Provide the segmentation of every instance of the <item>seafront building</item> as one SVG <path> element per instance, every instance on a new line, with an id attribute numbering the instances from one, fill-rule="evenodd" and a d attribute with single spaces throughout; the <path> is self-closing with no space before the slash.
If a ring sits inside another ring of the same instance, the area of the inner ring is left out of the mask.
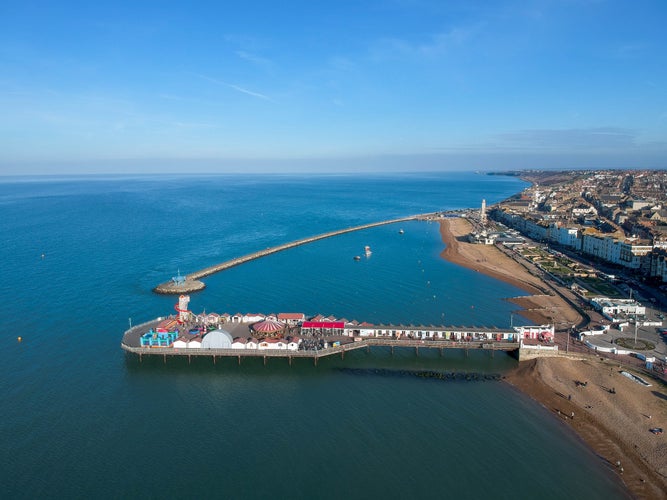
<path id="1" fill-rule="evenodd" d="M 622 267 L 630 272 L 667 284 L 666 252 L 667 248 L 667 173 L 663 171 L 575 171 L 571 172 L 539 172 L 525 173 L 521 175 L 534 184 L 520 194 L 496 205 L 490 212 L 490 218 L 518 231 L 537 241 L 557 244 L 589 257 Z"/>
<path id="2" fill-rule="evenodd" d="M 646 308 L 633 299 L 614 299 L 606 297 L 594 297 L 590 299 L 590 303 L 610 321 L 619 321 L 631 317 L 644 316 L 646 312 Z"/>

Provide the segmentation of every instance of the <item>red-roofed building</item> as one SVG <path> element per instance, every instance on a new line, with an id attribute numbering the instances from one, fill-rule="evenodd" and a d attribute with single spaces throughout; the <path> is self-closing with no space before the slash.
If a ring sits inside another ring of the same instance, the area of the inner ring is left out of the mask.
<path id="1" fill-rule="evenodd" d="M 298 325 L 301 322 L 305 321 L 305 314 L 301 313 L 279 313 L 277 319 L 279 321 L 292 326 Z"/>
<path id="2" fill-rule="evenodd" d="M 315 322 L 321 321 L 325 321 L 332 322 L 336 321 L 336 319 L 332 317 L 328 317 L 321 315 L 323 314 L 319 314 L 309 320 L 312 321 L 317 321 Z"/>

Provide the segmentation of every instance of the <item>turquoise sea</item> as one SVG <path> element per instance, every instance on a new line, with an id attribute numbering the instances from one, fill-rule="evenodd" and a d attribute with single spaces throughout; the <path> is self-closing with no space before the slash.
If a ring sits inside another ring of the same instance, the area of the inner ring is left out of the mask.
<path id="1" fill-rule="evenodd" d="M 461 173 L 357 176 L 120 176 L 0 178 L 0 295 L 3 307 L 0 353 L 0 436 L 0 482 L 4 498 L 543 498 L 627 498 L 611 470 L 546 410 L 502 382 L 446 382 L 357 369 L 376 368 L 499 373 L 511 369 L 516 362 L 506 355 L 462 351 L 422 352 L 376 349 L 319 361 L 296 360 L 290 368 L 286 361 L 226 360 L 144 359 L 143 363 L 120 350 L 120 338 L 129 325 L 172 313 L 175 297 L 153 295 L 150 289 L 180 272 L 184 274 L 253 251 L 332 230 L 419 213 L 480 206 L 484 197 L 489 205 L 521 190 L 526 184 L 515 178 Z M 194 312 L 300 312 L 382 323 L 508 326 L 515 306 L 502 299 L 524 293 L 514 287 L 444 261 L 439 255 L 444 248 L 437 223 L 413 222 L 346 234 L 266 257 L 205 279 L 207 289 L 190 297 Z M 367 244 L 374 250 L 370 259 L 352 260 Z"/>

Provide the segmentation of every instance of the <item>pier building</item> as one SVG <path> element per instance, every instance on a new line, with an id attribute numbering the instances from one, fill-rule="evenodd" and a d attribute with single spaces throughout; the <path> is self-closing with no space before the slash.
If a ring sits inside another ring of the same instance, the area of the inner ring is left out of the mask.
<path id="1" fill-rule="evenodd" d="M 211 313 L 196 315 L 185 308 L 190 298 L 183 295 L 176 306 L 177 316 L 157 319 L 133 327 L 125 332 L 121 346 L 126 352 L 142 355 L 184 356 L 239 357 L 256 356 L 265 357 L 304 357 L 317 358 L 361 348 L 374 346 L 395 347 L 455 349 L 485 349 L 493 351 L 516 351 L 522 348 L 545 351 L 558 351 L 553 342 L 554 325 L 525 326 L 506 328 L 488 328 L 434 325 L 387 325 L 344 321 L 319 315 L 308 320 L 296 321 L 296 316 L 306 318 L 304 313 L 283 313 L 273 317 L 259 314 L 240 315 L 216 314 L 214 319 L 228 318 L 214 325 L 210 323 Z M 280 322 L 279 317 L 293 322 Z"/>

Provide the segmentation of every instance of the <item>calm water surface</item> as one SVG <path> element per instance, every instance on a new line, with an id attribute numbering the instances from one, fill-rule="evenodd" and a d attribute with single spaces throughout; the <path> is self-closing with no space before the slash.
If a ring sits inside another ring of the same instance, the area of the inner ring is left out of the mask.
<path id="1" fill-rule="evenodd" d="M 294 498 L 481 498 L 619 498 L 624 493 L 608 469 L 544 409 L 500 382 L 448 382 L 376 374 L 345 368 L 375 368 L 502 373 L 515 365 L 506 355 L 449 351 L 443 353 L 375 349 L 319 361 L 317 368 L 304 359 L 293 362 L 244 360 L 240 366 L 232 360 L 149 360 L 142 363 L 120 351 L 119 342 L 127 325 L 171 313 L 175 298 L 154 295 L 150 288 L 181 271 L 186 273 L 269 246 L 341 228 L 423 212 L 479 206 L 483 197 L 489 205 L 522 189 L 523 182 L 510 178 L 453 173 L 438 175 L 350 177 L 346 176 L 9 178 L 0 181 L 0 289 L 4 307 L 2 344 L 0 480 L 7 498 L 169 497 Z M 519 289 L 445 262 L 438 256 L 443 249 L 436 223 L 410 222 L 400 226 L 385 226 L 325 240 L 267 257 L 205 279 L 208 289 L 191 297 L 193 311 L 329 314 L 344 318 L 388 323 L 508 326 L 514 306 L 502 299 L 523 293 Z M 371 259 L 353 260 L 366 244 L 373 248 Z"/>

